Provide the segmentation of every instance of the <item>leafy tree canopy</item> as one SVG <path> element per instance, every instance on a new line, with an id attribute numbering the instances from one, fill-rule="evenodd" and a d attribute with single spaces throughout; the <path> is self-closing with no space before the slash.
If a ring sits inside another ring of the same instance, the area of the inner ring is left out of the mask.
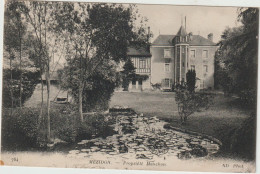
<path id="1" fill-rule="evenodd" d="M 258 28 L 259 14 L 259 10 L 255 8 L 240 8 L 239 11 L 238 20 L 243 24 L 239 27 L 231 28 L 226 28 L 222 35 L 221 40 L 219 43 L 219 49 L 216 55 L 216 59 L 217 63 L 220 68 L 217 68 L 217 79 L 219 79 L 221 84 L 225 89 L 227 91 L 235 93 L 241 96 L 249 92 L 253 96 L 248 96 L 247 98 L 255 97 L 256 88 L 257 72 L 258 40 Z M 221 76 L 225 72 L 225 77 Z"/>

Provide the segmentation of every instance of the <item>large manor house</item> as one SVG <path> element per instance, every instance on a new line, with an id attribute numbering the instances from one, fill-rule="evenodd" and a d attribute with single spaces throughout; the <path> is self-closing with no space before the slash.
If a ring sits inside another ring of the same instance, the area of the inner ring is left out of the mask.
<path id="1" fill-rule="evenodd" d="M 132 80 L 129 85 L 129 91 L 152 89 L 155 86 L 159 86 L 163 90 L 170 90 L 174 84 L 186 82 L 186 74 L 188 70 L 193 69 L 196 73 L 196 89 L 214 89 L 214 56 L 218 46 L 213 41 L 213 33 L 208 34 L 208 38 L 205 38 L 199 35 L 194 35 L 191 33 L 187 33 L 185 27 L 181 26 L 176 35 L 159 35 L 150 46 L 150 49 L 135 48 L 131 47 L 128 50 L 128 57 L 130 57 L 136 69 L 136 75 L 149 77 L 145 79 L 141 78 Z"/>

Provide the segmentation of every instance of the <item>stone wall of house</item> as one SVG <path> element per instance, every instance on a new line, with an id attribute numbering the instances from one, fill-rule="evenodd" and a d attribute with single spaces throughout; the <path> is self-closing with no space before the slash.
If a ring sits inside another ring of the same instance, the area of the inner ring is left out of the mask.
<path id="1" fill-rule="evenodd" d="M 198 80 L 196 84 L 198 87 L 198 89 L 203 89 L 214 88 L 214 59 L 215 53 L 217 49 L 217 46 L 188 46 L 186 50 L 188 51 L 187 56 L 188 54 L 188 61 L 184 62 L 185 66 L 184 65 L 185 69 L 182 66 L 182 77 L 185 76 L 185 70 L 192 69 L 194 67 L 195 67 L 196 73 L 196 77 L 200 79 L 201 80 Z M 151 62 L 151 84 L 162 83 L 163 78 L 164 79 L 171 79 L 174 84 L 174 47 L 172 46 L 152 46 L 150 50 L 151 50 L 152 57 Z M 164 57 L 165 53 L 164 53 L 168 48 L 171 52 L 171 56 L 170 58 L 166 58 Z M 165 71 L 165 64 L 168 63 L 170 67 L 168 68 L 170 68 L 168 72 Z M 191 51 L 195 51 L 195 57 L 192 56 Z M 207 51 L 206 55 L 208 56 L 204 56 Z M 187 66 L 188 63 L 188 68 Z"/>
<path id="2" fill-rule="evenodd" d="M 151 63 L 151 83 L 154 84 L 158 83 L 162 83 L 162 80 L 166 78 L 171 79 L 173 80 L 174 76 L 174 48 L 172 47 L 165 47 L 161 46 L 157 47 L 156 46 L 152 46 L 150 50 L 151 50 L 152 58 Z M 171 56 L 166 58 L 164 56 L 164 52 L 165 48 L 166 50 L 170 50 Z M 169 64 L 169 71 L 166 71 L 165 68 L 165 64 Z"/>
<path id="3" fill-rule="evenodd" d="M 215 53 L 217 49 L 217 46 L 190 46 L 190 52 L 193 50 L 195 50 L 195 57 L 191 57 L 191 53 L 190 56 L 190 67 L 195 66 L 196 76 L 196 77 L 200 79 L 198 84 L 198 88 L 201 89 L 214 88 L 214 59 Z M 205 57 L 203 57 L 203 51 L 208 51 L 208 55 L 205 59 Z"/>

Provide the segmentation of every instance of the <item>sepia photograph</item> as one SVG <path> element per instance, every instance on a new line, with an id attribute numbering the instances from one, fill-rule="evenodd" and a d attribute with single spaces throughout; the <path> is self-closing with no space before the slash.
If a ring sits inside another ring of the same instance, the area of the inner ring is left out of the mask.
<path id="1" fill-rule="evenodd" d="M 257 95 L 259 24 L 259 7 L 156 4 L 70 1 L 5 0 L 4 5 L 3 29 L 1 63 L 2 71 L 0 167 L 7 166 L 61 168 L 106 169 L 159 171 L 210 172 L 241 173 L 256 173 Z"/>

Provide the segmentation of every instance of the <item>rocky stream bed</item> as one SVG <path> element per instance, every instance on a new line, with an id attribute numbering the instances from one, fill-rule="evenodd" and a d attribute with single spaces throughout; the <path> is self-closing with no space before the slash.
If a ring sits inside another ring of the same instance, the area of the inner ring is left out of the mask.
<path id="1" fill-rule="evenodd" d="M 67 156 L 79 156 L 89 158 L 99 155 L 101 155 L 103 159 L 119 158 L 126 159 L 143 159 L 152 160 L 158 158 L 168 158 L 187 159 L 210 156 L 212 154 L 216 153 L 219 149 L 219 145 L 212 141 L 199 136 L 190 135 L 186 133 L 164 128 L 165 122 L 155 117 L 144 117 L 143 114 L 137 114 L 128 110 L 121 111 L 111 110 L 112 112 L 116 113 L 116 124 L 111 125 L 117 133 L 113 135 L 105 138 L 95 138 L 88 140 L 83 140 L 77 143 L 75 149 L 69 151 Z"/>

